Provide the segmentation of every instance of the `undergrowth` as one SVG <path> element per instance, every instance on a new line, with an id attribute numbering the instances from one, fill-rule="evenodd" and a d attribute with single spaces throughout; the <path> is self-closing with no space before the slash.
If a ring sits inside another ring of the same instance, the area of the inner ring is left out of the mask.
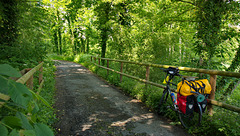
<path id="1" fill-rule="evenodd" d="M 158 112 L 158 104 L 160 100 L 162 93 L 163 89 L 148 85 L 147 86 L 143 83 L 137 81 L 126 77 L 123 77 L 121 84 L 119 81 L 120 75 L 110 71 L 108 76 L 107 74 L 107 70 L 98 67 L 91 63 L 91 59 L 90 55 L 82 54 L 76 56 L 68 57 L 52 55 L 52 58 L 57 59 L 64 60 L 73 61 L 77 63 L 80 63 L 86 67 L 93 72 L 97 74 L 103 78 L 110 83 L 115 85 L 121 87 L 125 93 L 127 93 L 133 97 L 138 99 L 145 103 L 148 108 Z M 188 129 L 188 133 L 198 136 L 206 135 L 229 136 L 240 136 L 240 122 L 239 113 L 229 111 L 218 107 L 214 107 L 214 115 L 210 117 L 207 113 L 203 113 L 202 125 L 196 128 L 192 127 Z M 164 110 L 163 116 L 172 119 L 172 125 L 180 125 L 180 122 L 176 113 L 170 109 Z M 120 71 L 120 65 L 112 63 L 109 67 L 115 70 Z M 162 80 L 165 77 L 162 74 L 162 77 L 158 77 Z M 154 81 L 157 82 L 162 82 L 160 81 Z M 137 73 L 132 73 L 135 74 Z M 158 73 L 153 73 L 156 74 Z"/>

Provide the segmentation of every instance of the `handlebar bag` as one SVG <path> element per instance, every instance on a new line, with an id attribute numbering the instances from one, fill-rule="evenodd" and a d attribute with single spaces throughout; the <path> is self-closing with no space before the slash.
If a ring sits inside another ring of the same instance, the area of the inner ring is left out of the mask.
<path id="1" fill-rule="evenodd" d="M 187 96 L 195 94 L 190 92 L 192 91 L 195 92 L 198 92 L 202 94 L 210 94 L 212 89 L 210 84 L 209 83 L 207 79 L 200 79 L 202 80 L 198 80 L 192 81 L 182 80 L 182 82 L 178 83 L 177 88 L 177 92 L 184 96 Z"/>
<path id="2" fill-rule="evenodd" d="M 193 114 L 194 110 L 194 97 L 196 97 L 192 95 L 186 96 L 184 96 L 179 93 L 177 93 L 177 104 L 180 111 L 184 114 L 189 115 Z"/>

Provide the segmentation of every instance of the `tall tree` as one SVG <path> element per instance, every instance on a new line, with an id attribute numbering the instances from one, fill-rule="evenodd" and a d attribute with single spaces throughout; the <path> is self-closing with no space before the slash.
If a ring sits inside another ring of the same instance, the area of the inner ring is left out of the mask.
<path id="1" fill-rule="evenodd" d="M 110 2 L 102 2 L 95 8 L 95 12 L 98 18 L 98 22 L 97 20 L 99 26 L 97 28 L 100 32 L 100 37 L 101 53 L 101 57 L 105 58 L 106 51 L 107 47 L 107 44 L 108 36 L 110 32 L 110 21 L 111 4 Z"/>
<path id="2" fill-rule="evenodd" d="M 59 54 L 62 55 L 62 29 L 61 31 L 62 23 L 62 19 L 60 18 L 60 14 L 58 9 L 55 10 L 57 10 L 56 13 L 57 27 L 57 32 L 58 40 L 58 44 Z"/>

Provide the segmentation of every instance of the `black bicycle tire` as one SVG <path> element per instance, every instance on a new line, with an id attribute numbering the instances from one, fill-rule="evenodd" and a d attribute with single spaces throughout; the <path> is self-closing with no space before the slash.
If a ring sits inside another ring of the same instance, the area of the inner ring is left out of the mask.
<path id="1" fill-rule="evenodd" d="M 161 107 L 163 103 L 165 103 L 167 101 L 168 95 L 168 90 L 166 89 L 164 89 L 162 96 L 159 102 L 159 107 Z M 165 99 L 165 100 L 164 101 L 164 99 Z"/>
<path id="2" fill-rule="evenodd" d="M 188 128 L 192 126 L 200 126 L 201 125 L 202 117 L 202 109 L 200 105 L 201 104 L 197 104 L 198 110 L 198 112 L 193 112 L 193 117 L 194 119 L 194 115 L 198 115 L 197 123 L 194 123 L 194 120 L 190 120 L 190 117 L 189 117 L 183 113 L 179 111 L 179 119 L 181 123 L 184 128 Z M 190 124 L 186 124 L 188 123 L 185 121 L 192 122 Z M 186 120 L 186 121 L 183 120 L 187 119 Z"/>

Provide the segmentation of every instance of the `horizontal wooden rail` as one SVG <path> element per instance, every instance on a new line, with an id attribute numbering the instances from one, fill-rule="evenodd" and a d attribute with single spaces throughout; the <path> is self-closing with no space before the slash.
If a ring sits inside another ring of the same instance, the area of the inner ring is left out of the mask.
<path id="1" fill-rule="evenodd" d="M 27 73 L 17 80 L 16 82 L 24 84 L 30 79 L 33 74 L 43 66 L 43 62 L 41 63 L 32 69 Z"/>
<path id="2" fill-rule="evenodd" d="M 240 78 L 240 73 L 236 72 L 221 71 L 217 70 L 200 69 L 198 68 L 181 67 L 180 67 L 179 68 L 178 66 L 179 70 L 189 72 L 204 73 L 204 74 L 215 75 L 225 76 L 232 77 Z M 177 66 L 166 65 L 156 64 L 147 63 L 135 62 L 123 60 L 112 59 L 104 58 L 100 58 L 103 60 L 107 60 L 112 61 L 121 62 L 125 63 L 134 64 L 146 66 L 161 68 L 165 68 L 172 67 L 176 68 Z M 99 58 L 101 57 L 93 57 L 95 58 Z"/>
<path id="3" fill-rule="evenodd" d="M 225 109 L 226 109 L 240 113 L 240 107 L 238 107 L 228 104 L 217 101 L 216 100 L 208 99 L 210 101 L 207 101 L 213 105 L 221 107 Z"/>
<path id="4" fill-rule="evenodd" d="M 115 70 L 102 66 L 94 63 L 96 66 L 106 69 L 119 74 L 122 75 L 124 75 L 125 76 L 139 81 L 145 83 L 156 86 L 156 87 L 165 88 L 165 86 L 163 85 L 158 84 L 150 81 L 144 80 L 146 79 L 141 79 L 141 78 L 129 75 Z M 171 89 L 174 91 L 175 91 L 177 90 Z"/>
<path id="5" fill-rule="evenodd" d="M 122 72 L 122 63 L 128 63 L 140 65 L 144 65 L 147 66 L 147 72 L 149 75 L 149 66 L 153 67 L 153 66 L 161 68 L 168 68 L 169 66 L 170 65 L 167 65 L 151 64 L 145 63 L 131 62 L 129 61 L 119 60 L 103 58 L 99 58 L 98 60 L 99 60 L 98 64 L 97 64 L 93 62 L 92 63 L 101 68 L 106 69 L 109 71 L 111 71 L 119 74 L 136 80 L 144 83 L 152 85 L 157 87 L 164 88 L 165 88 L 165 86 L 160 84 L 156 83 L 143 79 L 142 79 L 138 77 L 132 76 Z M 217 101 L 212 99 L 209 99 L 208 103 L 209 103 L 213 105 L 233 111 L 240 113 L 240 108 L 235 106 L 220 102 Z M 107 65 L 108 67 L 105 67 L 100 65 L 100 61 L 99 59 L 110 61 L 114 61 L 121 62 L 121 67 L 120 72 L 110 68 L 108 68 L 109 66 L 109 63 L 107 62 L 108 65 Z M 186 67 L 179 67 L 177 68 L 181 69 L 185 68 L 183 71 L 193 72 L 200 71 L 197 73 L 204 73 L 202 68 L 195 71 L 192 70 L 196 68 L 189 68 L 187 71 L 186 68 Z M 229 76 L 228 74 L 231 73 L 237 74 L 233 72 L 225 72 L 228 73 L 225 75 Z M 211 71 L 218 71 L 214 73 L 219 73 L 219 71 L 215 70 L 208 70 Z M 175 89 L 171 88 L 172 91 L 177 92 Z M 96 63 L 96 57 L 94 57 L 95 61 Z M 176 67 L 177 66 L 170 66 L 172 67 Z M 215 75 L 211 72 L 210 72 L 212 76 L 212 74 Z M 146 76 L 148 78 L 149 78 L 147 74 Z M 238 77 L 236 76 L 231 76 L 234 77 Z M 208 74 L 210 73 L 206 73 L 204 74 Z M 91 61 L 93 60 L 92 58 Z M 191 71 L 189 70 L 192 69 Z"/>

